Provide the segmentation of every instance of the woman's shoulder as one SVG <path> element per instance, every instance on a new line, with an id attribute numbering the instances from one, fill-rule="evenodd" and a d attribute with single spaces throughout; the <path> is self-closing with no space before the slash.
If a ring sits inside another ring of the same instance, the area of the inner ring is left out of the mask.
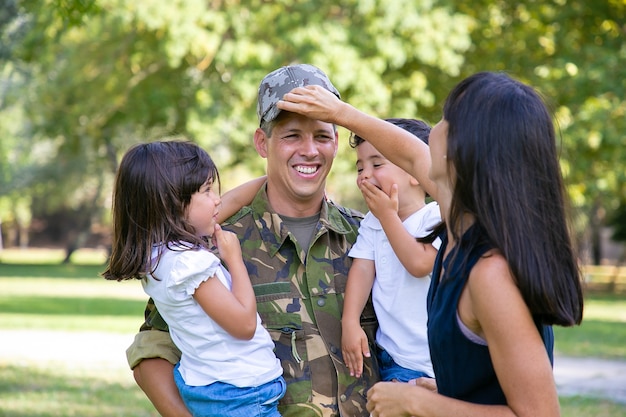
<path id="1" fill-rule="evenodd" d="M 469 274 L 468 285 L 470 290 L 477 287 L 481 291 L 493 291 L 497 293 L 503 288 L 513 286 L 517 287 L 508 262 L 499 250 L 495 249 L 490 249 L 481 255 L 472 268 Z"/>

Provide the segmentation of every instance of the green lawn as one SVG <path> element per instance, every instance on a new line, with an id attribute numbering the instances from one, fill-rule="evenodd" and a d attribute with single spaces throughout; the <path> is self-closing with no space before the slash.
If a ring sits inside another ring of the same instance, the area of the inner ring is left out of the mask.
<path id="1" fill-rule="evenodd" d="M 98 275 L 104 269 L 102 253 L 83 253 L 76 257 L 81 263 L 61 265 L 62 253 L 37 252 L 30 255 L 23 251 L 3 251 L 0 257 L 0 344 L 12 343 L 1 335 L 23 330 L 43 331 L 61 338 L 71 334 L 90 336 L 94 332 L 104 332 L 112 338 L 127 334 L 130 341 L 141 322 L 146 298 L 138 281 L 117 282 L 105 280 Z M 0 417 L 26 417 L 79 416 L 85 417 L 132 416 L 158 416 L 135 382 L 122 359 L 116 362 L 98 363 L 100 353 L 94 353 L 93 360 L 48 361 L 43 359 L 31 361 L 16 361 L 0 355 Z M 570 328 L 555 328 L 556 348 L 560 354 L 614 358 L 626 358 L 626 296 L 589 295 L 586 302 L 585 319 L 581 326 Z M 566 397 L 561 399 L 563 417 L 626 417 L 626 405 L 600 400 L 577 397 Z M 120 347 L 117 352 L 105 352 L 109 355 L 123 356 L 124 347 Z M 45 340 L 40 340 L 41 348 L 44 352 L 49 347 Z"/>

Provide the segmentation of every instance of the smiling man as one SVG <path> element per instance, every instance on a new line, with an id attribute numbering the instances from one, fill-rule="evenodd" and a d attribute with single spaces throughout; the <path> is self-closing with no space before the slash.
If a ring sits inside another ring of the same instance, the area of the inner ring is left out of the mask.
<path id="1" fill-rule="evenodd" d="M 299 64 L 279 68 L 266 76 L 259 87 L 257 110 L 260 126 L 254 133 L 254 144 L 259 155 L 267 160 L 267 182 L 258 192 L 250 205 L 244 207 L 224 224 L 224 228 L 235 232 L 241 241 L 243 258 L 255 291 L 258 311 L 275 344 L 275 352 L 282 364 L 287 385 L 286 395 L 279 401 L 279 410 L 284 417 L 369 416 L 365 407 L 367 389 L 377 381 L 377 370 L 370 359 L 366 360 L 364 374 L 359 379 L 351 377 L 341 355 L 341 316 L 347 276 L 351 263 L 348 252 L 355 241 L 362 214 L 340 206 L 328 199 L 325 194 L 326 180 L 338 148 L 338 134 L 334 125 L 277 109 L 276 104 L 292 88 L 313 84 L 322 86 L 339 97 L 338 92 L 324 73 L 313 65 Z M 137 382 L 164 417 L 184 416 L 184 405 L 174 390 L 171 368 L 178 360 L 177 353 L 153 304 L 149 303 L 146 313 L 147 320 L 127 354 Z M 376 322 L 372 306 L 369 302 L 362 317 L 362 324 L 369 336 L 375 333 Z"/>

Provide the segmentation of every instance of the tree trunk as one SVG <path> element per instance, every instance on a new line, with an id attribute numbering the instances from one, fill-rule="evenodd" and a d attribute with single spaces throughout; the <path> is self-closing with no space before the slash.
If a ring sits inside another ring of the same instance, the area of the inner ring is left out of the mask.
<path id="1" fill-rule="evenodd" d="M 602 258 L 602 242 L 601 235 L 603 215 L 603 210 L 600 205 L 597 198 L 593 206 L 592 211 L 590 218 L 591 240 L 591 251 L 592 263 L 595 265 L 600 265 Z"/>

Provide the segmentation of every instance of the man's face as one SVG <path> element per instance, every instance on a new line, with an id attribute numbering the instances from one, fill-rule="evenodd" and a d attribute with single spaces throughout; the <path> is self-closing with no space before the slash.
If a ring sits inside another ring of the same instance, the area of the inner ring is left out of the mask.
<path id="1" fill-rule="evenodd" d="M 267 160 L 268 191 L 272 206 L 281 214 L 294 216 L 293 209 L 302 215 L 311 210 L 319 211 L 325 190 L 325 182 L 338 148 L 338 134 L 331 123 L 327 123 L 311 119 L 301 115 L 282 111 L 269 138 L 260 128 L 255 134 L 255 145 L 259 154 Z"/>

